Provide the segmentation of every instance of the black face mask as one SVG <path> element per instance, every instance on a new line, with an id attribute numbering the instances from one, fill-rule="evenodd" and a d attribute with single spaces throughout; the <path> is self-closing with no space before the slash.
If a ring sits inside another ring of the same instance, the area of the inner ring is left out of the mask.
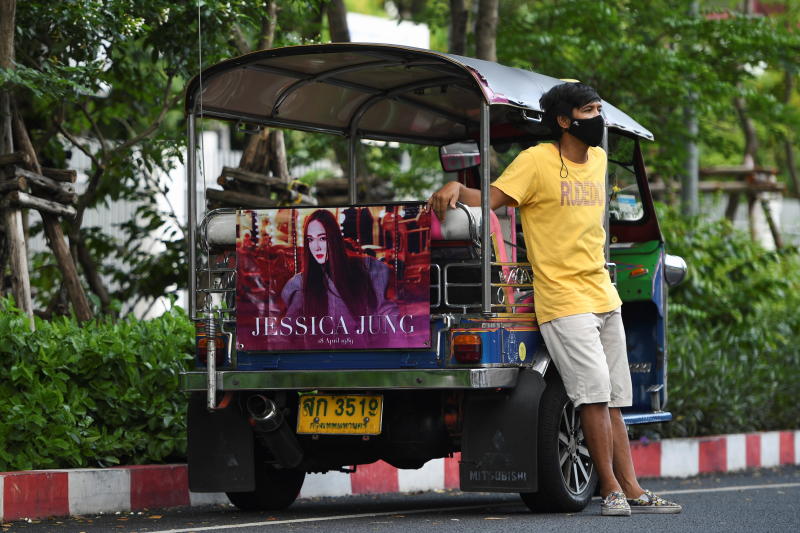
<path id="1" fill-rule="evenodd" d="M 571 123 L 567 131 L 574 136 L 585 143 L 590 146 L 599 146 L 603 138 L 605 123 L 604 119 L 601 114 L 589 119 L 571 119 Z"/>

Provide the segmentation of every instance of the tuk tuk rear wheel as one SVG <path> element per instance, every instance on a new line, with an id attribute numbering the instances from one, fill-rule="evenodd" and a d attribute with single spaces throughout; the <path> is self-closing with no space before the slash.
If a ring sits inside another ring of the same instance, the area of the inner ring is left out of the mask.
<path id="1" fill-rule="evenodd" d="M 288 508 L 296 499 L 304 482 L 305 472 L 300 470 L 280 470 L 267 466 L 263 466 L 256 471 L 256 483 L 255 490 L 250 492 L 226 492 L 227 496 L 233 505 L 244 511 L 281 510 Z"/>
<path id="2" fill-rule="evenodd" d="M 598 477 L 585 443 L 578 413 L 569 399 L 559 376 L 555 374 L 548 379 L 546 388 L 542 396 L 540 407 L 538 439 L 538 491 L 534 493 L 522 493 L 521 496 L 525 504 L 534 512 L 576 512 L 585 508 L 596 490 Z"/>

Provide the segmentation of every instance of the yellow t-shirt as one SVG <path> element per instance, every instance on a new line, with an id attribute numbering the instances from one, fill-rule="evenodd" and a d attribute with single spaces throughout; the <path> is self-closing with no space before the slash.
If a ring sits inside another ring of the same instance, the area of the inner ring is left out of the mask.
<path id="1" fill-rule="evenodd" d="M 563 159 L 568 171 L 567 179 L 560 178 L 561 162 L 556 145 L 547 143 L 538 145 L 521 152 L 492 185 L 514 199 L 519 208 L 528 258 L 534 273 L 534 304 L 539 324 L 561 317 L 590 312 L 601 313 L 613 310 L 621 305 L 621 301 L 605 267 L 604 251 L 606 238 L 604 227 L 606 154 L 601 148 L 589 147 L 588 162 L 581 164 Z"/>

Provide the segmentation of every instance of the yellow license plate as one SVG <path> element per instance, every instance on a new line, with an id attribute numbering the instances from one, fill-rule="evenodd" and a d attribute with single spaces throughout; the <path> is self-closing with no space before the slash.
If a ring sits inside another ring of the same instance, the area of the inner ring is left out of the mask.
<path id="1" fill-rule="evenodd" d="M 297 432 L 299 434 L 375 435 L 380 434 L 382 425 L 382 407 L 383 397 L 379 395 L 304 395 L 300 397 Z"/>

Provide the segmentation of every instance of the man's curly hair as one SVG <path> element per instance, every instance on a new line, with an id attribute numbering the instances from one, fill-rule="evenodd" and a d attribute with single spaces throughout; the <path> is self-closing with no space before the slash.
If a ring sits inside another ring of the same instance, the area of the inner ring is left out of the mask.
<path id="1" fill-rule="evenodd" d="M 581 107 L 589 103 L 601 100 L 600 96 L 593 87 L 579 82 L 566 82 L 552 87 L 540 98 L 539 103 L 544 112 L 543 119 L 543 124 L 549 128 L 554 139 L 560 139 L 562 131 L 557 122 L 556 117 L 562 115 L 572 118 L 572 109 Z"/>

